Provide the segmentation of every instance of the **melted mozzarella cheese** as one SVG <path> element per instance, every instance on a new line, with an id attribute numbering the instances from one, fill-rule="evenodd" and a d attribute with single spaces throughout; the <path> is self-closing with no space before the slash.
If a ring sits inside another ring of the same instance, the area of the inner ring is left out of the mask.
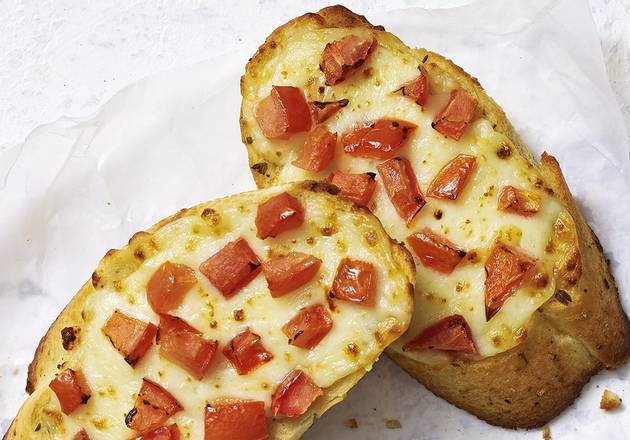
<path id="1" fill-rule="evenodd" d="M 347 29 L 318 29 L 293 39 L 290 44 L 279 45 L 273 57 L 257 68 L 256 77 L 244 87 L 243 115 L 248 122 L 244 129 L 253 139 L 253 147 L 271 162 L 282 164 L 278 178 L 280 182 L 325 178 L 335 169 L 350 172 L 376 172 L 376 166 L 380 161 L 349 156 L 339 144 L 335 158 L 327 170 L 314 174 L 291 165 L 301 148 L 304 136 L 296 135 L 286 141 L 271 141 L 264 137 L 252 115 L 256 103 L 269 94 L 272 85 L 291 85 L 304 89 L 308 100 L 331 101 L 346 98 L 350 103 L 325 123 L 330 131 L 342 134 L 361 124 L 381 118 L 397 118 L 412 122 L 418 126 L 398 154 L 410 159 L 423 193 L 442 167 L 458 154 L 467 154 L 476 156 L 476 167 L 464 190 L 455 202 L 430 198 L 412 223 L 407 227 L 392 205 L 382 184 L 378 185 L 370 207 L 393 238 L 404 242 L 411 233 L 427 227 L 477 256 L 476 260 L 462 262 L 450 275 L 444 275 L 424 266 L 416 256 L 417 272 L 414 314 L 410 330 L 393 345 L 394 350 L 401 351 L 404 344 L 440 318 L 455 314 L 463 315 L 471 327 L 476 348 L 482 357 L 491 356 L 512 348 L 526 337 L 528 324 L 534 311 L 549 299 L 554 291 L 553 266 L 557 257 L 544 249 L 552 236 L 553 223 L 564 209 L 556 199 L 541 188 L 539 171 L 518 153 L 507 137 L 495 131 L 489 121 L 479 118 L 472 122 L 459 142 L 446 138 L 430 126 L 434 116 L 448 101 L 450 91 L 457 87 L 456 82 L 444 72 L 429 74 L 431 95 L 425 109 L 395 90 L 419 76 L 417 54 L 410 50 L 404 52 L 390 45 L 393 36 L 361 28 L 352 30 L 352 34 L 368 38 L 373 34 L 379 39 L 379 45 L 357 74 L 333 87 L 326 87 L 318 65 L 322 51 L 328 42 L 341 38 L 349 33 Z M 525 285 L 509 298 L 491 321 L 486 321 L 484 295 L 485 270 L 484 261 L 497 238 L 520 247 L 537 259 L 537 270 L 547 274 L 549 281 L 545 287 L 535 288 Z M 541 199 L 541 210 L 531 218 L 497 211 L 498 192 L 507 184 L 538 194 Z M 405 354 L 425 363 L 449 359 L 428 350 Z M 502 158 L 496 153 L 503 144 L 511 149 L 510 157 Z"/>
<path id="2" fill-rule="evenodd" d="M 118 440 L 131 437 L 133 433 L 124 424 L 125 415 L 133 406 L 144 376 L 156 381 L 174 395 L 184 409 L 173 417 L 185 438 L 203 439 L 204 409 L 207 403 L 219 398 L 226 397 L 264 401 L 268 412 L 272 394 L 285 375 L 295 368 L 303 369 L 320 388 L 326 388 L 349 374 L 370 368 L 392 337 L 388 332 L 393 325 L 400 333 L 409 325 L 412 303 L 407 288 L 409 280 L 397 270 L 389 239 L 374 219 L 362 214 L 339 209 L 327 198 L 302 193 L 298 195 L 305 209 L 305 223 L 299 228 L 266 240 L 257 239 L 254 223 L 257 205 L 283 189 L 275 189 L 239 196 L 232 203 L 228 198 L 210 205 L 220 218 L 220 223 L 212 225 L 199 216 L 184 216 L 164 226 L 152 236 L 160 251 L 129 276 L 118 283 L 119 289 L 102 289 L 90 296 L 84 308 L 89 324 L 82 329 L 82 343 L 78 361 L 93 392 L 90 402 L 70 417 L 69 426 L 84 426 L 93 438 Z M 219 349 L 202 382 L 194 379 L 183 369 L 160 357 L 158 346 L 152 347 L 134 369 L 127 364 L 100 329 L 116 309 L 142 320 L 159 324 L 159 319 L 147 302 L 145 286 L 156 269 L 167 260 L 188 265 L 196 270 L 199 283 L 186 294 L 183 304 L 172 312 L 203 332 L 206 338 L 219 340 Z M 263 262 L 271 256 L 296 251 L 308 253 L 323 261 L 317 276 L 304 286 L 279 298 L 272 298 L 262 273 L 230 299 L 225 299 L 198 269 L 201 263 L 231 241 L 243 237 Z M 335 301 L 332 330 L 315 348 L 308 350 L 289 345 L 281 327 L 303 307 L 325 301 L 340 260 L 346 256 L 373 263 L 377 274 L 377 303 L 373 308 L 342 301 Z M 273 360 L 240 377 L 219 351 L 234 337 L 248 327 L 261 336 L 263 345 L 274 355 Z M 243 310 L 242 321 L 235 318 L 235 310 Z"/>

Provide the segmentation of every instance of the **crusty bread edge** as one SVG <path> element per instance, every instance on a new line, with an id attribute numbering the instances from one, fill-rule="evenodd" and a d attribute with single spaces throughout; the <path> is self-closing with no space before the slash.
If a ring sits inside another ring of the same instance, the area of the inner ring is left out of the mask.
<path id="1" fill-rule="evenodd" d="M 420 48 L 417 59 L 421 60 L 427 55 L 430 63 L 437 68 L 448 73 L 460 87 L 477 98 L 484 117 L 492 123 L 495 130 L 505 135 L 524 158 L 541 170 L 548 186 L 558 197 L 570 212 L 576 224 L 582 268 L 582 274 L 577 283 L 566 292 L 573 299 L 568 304 L 553 297 L 534 316 L 528 339 L 522 344 L 502 354 L 476 362 L 456 362 L 440 367 L 423 364 L 387 349 L 389 356 L 433 392 L 492 424 L 510 428 L 530 428 L 542 426 L 552 419 L 573 402 L 589 379 L 601 369 L 617 366 L 624 362 L 630 353 L 630 323 L 620 303 L 617 290 L 601 248 L 572 197 L 557 163 L 553 157 L 544 153 L 540 165 L 536 162 L 500 107 L 485 92 L 477 79 L 443 56 Z M 371 25 L 364 17 L 356 14 L 340 5 L 321 9 L 318 14 L 306 14 L 291 21 L 272 32 L 247 65 L 245 74 L 241 80 L 242 92 L 247 77 L 275 46 L 285 32 L 307 20 L 317 20 L 325 27 L 368 27 L 379 30 L 384 28 Z M 259 155 L 247 139 L 246 121 L 241 107 L 241 124 L 243 141 L 247 147 L 252 174 L 259 188 L 276 184 L 280 168 Z M 263 174 L 255 165 L 262 162 L 267 165 Z M 593 322 L 606 323 L 604 332 Z"/>
<path id="2" fill-rule="evenodd" d="M 153 246 L 150 242 L 153 234 L 161 228 L 185 215 L 192 214 L 199 214 L 209 202 L 190 208 L 182 209 L 177 213 L 164 219 L 145 231 L 141 231 L 133 235 L 128 245 L 121 249 L 114 249 L 107 252 L 94 272 L 90 281 L 86 282 L 54 321 L 45 335 L 40 341 L 28 370 L 26 390 L 31 396 L 22 406 L 4 436 L 2 440 L 30 439 L 29 433 L 35 432 L 37 420 L 32 414 L 38 414 L 49 400 L 51 393 L 46 393 L 49 382 L 62 363 L 71 359 L 73 351 L 65 351 L 62 346 L 61 331 L 64 327 L 82 325 L 84 321 L 81 313 L 86 299 L 96 291 L 94 288 L 108 282 L 106 278 L 109 272 L 116 270 L 118 279 L 122 279 L 137 269 Z M 324 394 L 316 400 L 306 413 L 299 417 L 271 419 L 269 423 L 270 440 L 296 440 L 327 410 L 344 399 L 347 393 L 369 370 L 365 369 L 357 371 L 341 379 L 323 390 Z M 415 267 L 412 256 L 403 245 L 390 238 L 389 244 L 394 263 L 407 280 L 405 295 L 409 298 L 409 308 L 406 315 L 411 317 L 413 306 L 413 296 L 415 277 Z M 339 189 L 324 182 L 304 181 L 287 185 L 297 190 L 309 191 L 335 196 Z M 365 208 L 338 197 L 333 198 L 339 209 L 361 213 L 374 221 L 379 228 L 383 229 L 379 219 Z M 406 327 L 390 326 L 383 329 L 380 333 L 383 348 L 390 344 L 406 331 L 410 318 Z M 217 199 L 209 203 L 215 203 L 223 199 Z"/>

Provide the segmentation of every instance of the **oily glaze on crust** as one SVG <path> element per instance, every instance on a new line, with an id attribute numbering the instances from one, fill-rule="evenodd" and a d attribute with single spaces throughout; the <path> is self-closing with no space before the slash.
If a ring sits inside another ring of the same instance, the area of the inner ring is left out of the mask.
<path id="1" fill-rule="evenodd" d="M 431 366 L 389 348 L 388 355 L 437 395 L 493 424 L 508 427 L 534 427 L 543 425 L 571 404 L 589 378 L 601 369 L 615 367 L 626 359 L 630 350 L 630 324 L 620 305 L 617 291 L 600 246 L 574 202 L 554 158 L 544 154 L 538 166 L 501 109 L 483 90 L 479 82 L 450 61 L 437 54 L 422 49 L 415 51 L 414 58 L 418 64 L 426 58 L 424 66 L 430 74 L 447 74 L 458 87 L 477 99 L 482 116 L 491 123 L 495 131 L 507 137 L 523 159 L 542 173 L 543 184 L 569 212 L 568 229 L 573 232 L 571 245 L 556 277 L 558 291 L 531 318 L 528 336 L 523 343 L 503 353 L 475 361 L 461 361 Z M 291 32 L 299 32 L 301 27 L 342 28 L 366 28 L 382 32 L 382 27 L 375 27 L 361 17 L 340 6 L 322 9 L 318 14 L 307 14 L 291 21 L 273 32 L 251 60 L 241 81 L 243 96 L 261 80 L 256 77 L 273 57 L 272 51 L 283 44 Z M 243 141 L 247 146 L 252 173 L 257 184 L 262 187 L 276 183 L 285 164 L 285 158 L 258 149 L 250 133 L 255 120 L 249 117 L 245 99 L 241 112 L 241 125 Z M 378 38 L 407 55 L 412 51 L 390 34 L 379 32 Z"/>
<path id="2" fill-rule="evenodd" d="M 76 354 L 82 350 L 81 332 L 77 333 L 70 350 L 64 350 L 61 329 L 71 326 L 78 328 L 89 324 L 90 316 L 81 316 L 84 306 L 91 295 L 99 293 L 97 289 L 109 286 L 115 287 L 119 282 L 135 272 L 143 262 L 160 251 L 159 246 L 152 238 L 161 228 L 178 219 L 190 216 L 200 216 L 208 206 L 218 207 L 228 197 L 181 211 L 145 231 L 135 234 L 125 248 L 107 252 L 89 282 L 85 284 L 56 320 L 40 343 L 33 361 L 30 366 L 27 385 L 30 397 L 23 406 L 5 435 L 4 439 L 31 439 L 70 438 L 75 432 L 64 423 L 65 416 L 60 413 L 57 401 L 48 387 L 49 381 L 65 362 L 71 365 Z M 335 196 L 336 188 L 326 184 L 311 182 L 303 182 L 282 186 L 286 190 L 315 199 L 321 199 L 322 203 L 339 212 L 347 212 L 374 228 L 381 239 L 375 244 L 385 252 L 390 252 L 393 265 L 390 269 L 395 271 L 404 281 L 401 285 L 399 298 L 405 309 L 407 316 L 411 316 L 414 269 L 411 256 L 404 247 L 388 238 L 377 219 L 364 209 L 353 205 Z M 371 366 L 351 373 L 323 389 L 324 395 L 313 403 L 304 415 L 293 418 L 278 418 L 268 421 L 270 439 L 295 439 L 308 429 L 315 419 L 344 398 L 348 390 L 357 383 Z M 406 323 L 388 321 L 378 336 L 383 348 L 402 334 L 408 324 L 408 317 Z M 124 414 L 130 408 L 121 408 L 119 413 Z M 92 398 L 98 398 L 97 392 Z"/>

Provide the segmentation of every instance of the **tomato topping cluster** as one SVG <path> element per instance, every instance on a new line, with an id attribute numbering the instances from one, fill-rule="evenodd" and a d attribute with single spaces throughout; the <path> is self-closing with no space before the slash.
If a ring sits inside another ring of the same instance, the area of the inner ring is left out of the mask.
<path id="1" fill-rule="evenodd" d="M 174 314 L 197 284 L 205 277 L 226 302 L 237 295 L 262 272 L 272 298 L 284 297 L 316 279 L 322 263 L 318 257 L 302 252 L 273 255 L 263 262 L 256 252 L 243 237 L 229 242 L 200 264 L 198 271 L 184 264 L 166 260 L 154 270 L 146 285 L 147 302 L 159 317 L 159 326 L 115 310 L 102 328 L 103 333 L 133 369 L 148 353 L 155 341 L 159 349 L 159 356 L 184 370 L 198 380 L 203 380 L 217 355 L 224 357 L 239 375 L 245 375 L 274 360 L 274 355 L 266 346 L 261 336 L 248 327 L 237 334 L 219 350 L 219 341 L 206 337 L 203 332 Z M 184 408 L 176 397 L 157 381 L 145 377 L 142 382 L 134 406 L 126 415 L 125 424 L 137 433 L 135 440 L 180 440 L 180 429 L 169 419 Z M 267 420 L 263 402 L 228 399 L 207 404 L 205 415 L 205 438 L 268 439 Z M 285 191 L 269 198 L 258 205 L 255 220 L 257 235 L 261 240 L 272 240 L 301 226 L 305 219 L 305 210 L 300 200 Z M 312 350 L 324 339 L 333 327 L 333 319 L 327 301 L 304 307 L 278 328 L 287 336 L 287 343 L 302 350 Z M 272 397 L 271 411 L 274 416 L 295 417 L 304 414 L 324 391 L 303 370 L 294 369 L 279 383 Z M 330 297 L 374 306 L 376 297 L 376 277 L 373 265 L 364 261 L 344 259 L 340 263 L 330 289 Z M 89 400 L 91 392 L 80 370 L 65 369 L 50 384 L 64 412 L 70 414 Z M 76 439 L 89 439 L 84 429 L 75 435 Z"/>

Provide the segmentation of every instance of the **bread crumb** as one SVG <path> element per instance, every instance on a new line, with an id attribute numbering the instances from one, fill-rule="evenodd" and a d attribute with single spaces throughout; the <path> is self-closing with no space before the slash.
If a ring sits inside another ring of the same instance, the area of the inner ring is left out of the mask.
<path id="1" fill-rule="evenodd" d="M 550 427 L 547 425 L 546 424 L 543 428 L 543 439 L 546 440 L 551 440 L 551 434 Z"/>
<path id="2" fill-rule="evenodd" d="M 611 391 L 607 389 L 605 389 L 602 396 L 600 403 L 600 408 L 604 410 L 613 410 L 619 407 L 622 403 L 622 399 L 618 395 Z"/>
<path id="3" fill-rule="evenodd" d="M 358 428 L 358 424 L 355 418 L 351 418 L 344 421 L 344 426 L 351 429 L 355 429 Z"/>
<path id="4" fill-rule="evenodd" d="M 391 429 L 400 429 L 402 426 L 399 420 L 395 419 L 387 419 L 385 422 L 385 424 L 386 428 Z"/>

